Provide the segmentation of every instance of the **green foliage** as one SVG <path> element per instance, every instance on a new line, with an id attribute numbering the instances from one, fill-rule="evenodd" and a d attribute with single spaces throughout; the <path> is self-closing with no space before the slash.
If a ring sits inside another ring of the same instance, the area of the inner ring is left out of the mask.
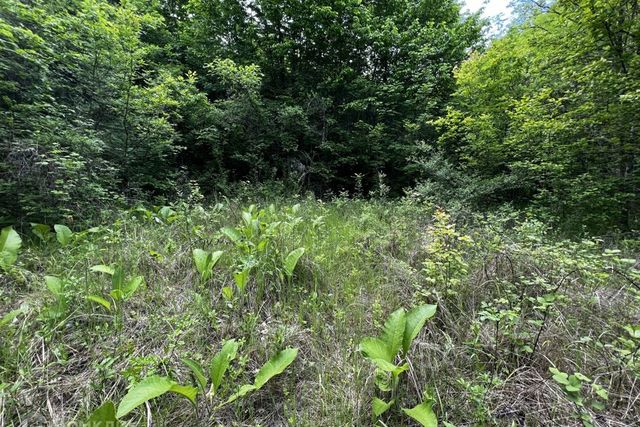
<path id="1" fill-rule="evenodd" d="M 290 252 L 285 258 L 283 268 L 285 273 L 289 278 L 293 276 L 293 273 L 298 262 L 300 258 L 305 252 L 305 248 L 299 248 Z"/>
<path id="2" fill-rule="evenodd" d="M 411 344 L 421 330 L 427 320 L 435 315 L 436 305 L 420 305 L 407 312 L 402 308 L 392 312 L 384 325 L 382 335 L 377 338 L 364 338 L 360 343 L 358 349 L 362 354 L 376 365 L 376 385 L 383 392 L 391 391 L 393 399 L 388 403 L 378 398 L 374 398 L 373 405 L 373 416 L 379 416 L 388 410 L 396 400 L 396 396 L 400 373 L 409 369 L 409 363 L 396 363 L 397 357 L 401 354 L 406 361 Z M 387 373 L 391 373 L 391 379 L 388 378 Z"/>
<path id="3" fill-rule="evenodd" d="M 626 230 L 634 228 L 637 218 L 636 191 L 640 177 L 637 166 L 638 146 L 634 144 L 638 122 L 637 82 L 640 71 L 637 48 L 640 18 L 636 1 L 618 0 L 607 2 L 579 1 L 557 1 L 494 43 L 483 53 L 477 52 L 457 71 L 458 88 L 446 116 L 435 121 L 441 132 L 439 143 L 450 159 L 474 179 L 476 207 L 509 201 L 519 204 L 531 203 L 533 213 L 555 219 L 564 229 L 574 233 L 586 228 L 597 233 L 616 227 Z"/>
<path id="4" fill-rule="evenodd" d="M 553 374 L 553 380 L 561 386 L 568 400 L 574 403 L 583 425 L 588 426 L 594 425 L 590 414 L 584 409 L 587 405 L 596 410 L 602 410 L 606 407 L 604 402 L 608 401 L 609 397 L 607 390 L 595 382 L 590 378 L 578 372 L 571 375 L 561 371 L 554 367 L 549 367 L 549 371 Z M 586 401 L 583 392 L 584 385 L 591 385 L 591 390 L 594 396 L 592 400 Z"/>
<path id="5" fill-rule="evenodd" d="M 17 261 L 18 254 L 22 241 L 17 232 L 11 227 L 4 227 L 0 233 L 0 268 L 6 270 Z"/>
<path id="6" fill-rule="evenodd" d="M 433 411 L 432 406 L 433 402 L 429 400 L 425 400 L 425 401 L 421 403 L 410 409 L 403 408 L 403 412 L 415 420 L 421 425 L 425 427 L 438 427 L 438 422 L 436 414 Z"/>
<path id="7" fill-rule="evenodd" d="M 107 401 L 101 406 L 92 412 L 92 413 L 85 423 L 88 427 L 119 427 L 121 424 L 116 417 L 116 410 L 115 406 L 112 401 Z"/>
<path id="8" fill-rule="evenodd" d="M 373 416 L 378 417 L 385 413 L 385 412 L 391 408 L 394 403 L 394 400 L 390 401 L 391 402 L 386 402 L 376 397 L 375 396 L 372 402 L 372 406 Z"/>
<path id="9" fill-rule="evenodd" d="M 121 266 L 117 265 L 114 267 L 103 265 L 97 265 L 90 268 L 91 272 L 100 272 L 111 276 L 111 280 L 112 288 L 108 295 L 115 301 L 127 301 L 137 291 L 140 286 L 144 284 L 144 276 L 135 276 L 128 279 L 125 276 L 124 270 Z M 97 299 L 94 295 L 93 298 L 88 298 L 93 300 Z"/>
<path id="10" fill-rule="evenodd" d="M 211 394 L 214 396 L 220 386 L 231 361 L 235 359 L 239 345 L 235 340 L 230 340 L 224 343 L 219 353 L 212 359 L 209 370 L 209 373 L 211 381 Z"/>
<path id="11" fill-rule="evenodd" d="M 124 320 L 124 311 L 122 305 L 134 295 L 140 287 L 145 284 L 144 277 L 140 275 L 127 278 L 124 271 L 123 267 L 119 265 L 112 266 L 104 265 L 95 265 L 89 269 L 93 272 L 103 273 L 111 277 L 111 289 L 108 293 L 90 294 L 85 295 L 86 300 L 96 303 L 105 308 L 109 312 L 113 311 L 116 322 L 116 326 L 118 329 L 122 328 Z"/>
<path id="12" fill-rule="evenodd" d="M 23 239 L 18 266 L 0 276 L 0 395 L 5 423 L 63 424 L 87 420 L 90 411 L 109 401 L 117 403 L 149 378 L 159 377 L 163 390 L 195 394 L 195 407 L 178 397 L 154 388 L 123 401 L 122 408 L 144 402 L 119 419 L 117 405 L 104 405 L 92 419 L 134 424 L 267 425 L 278 419 L 288 425 L 429 425 L 437 420 L 444 425 L 607 423 L 634 424 L 638 403 L 635 399 L 640 362 L 638 242 L 629 235 L 563 240 L 554 234 L 554 227 L 513 210 L 480 213 L 452 210 L 450 217 L 416 198 L 380 201 L 339 198 L 332 200 L 293 197 L 285 200 L 265 194 L 275 205 L 241 210 L 247 198 L 227 200 L 208 208 L 180 203 L 111 213 L 113 220 L 84 231 L 75 222 L 72 242 L 61 247 L 52 231 L 42 227 L 45 243 L 35 235 Z M 223 249 L 226 254 L 204 286 L 195 279 L 194 247 Z M 78 393 L 78 377 L 87 386 L 86 399 L 52 399 L 51 389 L 68 397 Z M 233 273 L 250 267 L 242 297 L 234 284 Z M 288 277 L 284 261 L 297 247 L 305 250 Z M 430 281 L 431 277 L 449 278 L 451 291 L 444 296 L 445 279 Z M 431 259 L 437 267 L 427 275 L 425 260 Z M 138 277 L 148 278 L 144 292 Z M 547 366 L 557 366 L 558 373 L 548 373 Z M 233 224 L 232 232 L 219 230 Z"/>
<path id="13" fill-rule="evenodd" d="M 208 252 L 201 249 L 194 249 L 192 253 L 195 265 L 197 270 L 200 274 L 201 280 L 204 282 L 211 277 L 213 269 L 223 253 L 223 251 Z"/>
<path id="14" fill-rule="evenodd" d="M 224 342 L 220 351 L 212 358 L 209 368 L 209 379 L 205 378 L 204 370 L 202 366 L 195 360 L 185 358 L 181 360 L 191 369 L 200 389 L 204 393 L 206 390 L 208 381 L 210 381 L 210 386 L 206 396 L 211 399 L 217 396 L 231 362 L 236 359 L 237 353 L 240 343 L 233 339 Z M 240 386 L 238 390 L 216 408 L 219 408 L 245 396 L 252 391 L 256 391 L 263 387 L 271 378 L 280 374 L 297 358 L 298 348 L 287 348 L 271 357 L 257 373 L 253 384 L 247 384 Z"/>
<path id="15" fill-rule="evenodd" d="M 301 219 L 296 215 L 297 210 L 294 205 L 290 212 L 277 212 L 275 206 L 271 205 L 268 209 L 259 209 L 253 204 L 247 209 L 242 211 L 241 215 L 242 223 L 236 227 L 222 227 L 219 232 L 234 245 L 236 251 L 233 278 L 240 295 L 244 296 L 251 279 L 255 280 L 256 287 L 255 292 L 257 300 L 261 300 L 267 292 L 274 288 L 278 291 L 276 295 L 285 298 L 290 290 L 292 277 L 299 260 L 305 252 L 305 248 L 301 247 L 285 253 L 280 244 L 281 236 L 298 225 Z M 275 278 L 286 284 L 287 288 L 278 285 L 268 289 L 265 284 Z M 233 291 L 227 286 L 223 291 L 224 298 L 231 299 Z"/>
<path id="16" fill-rule="evenodd" d="M 429 228 L 429 242 L 426 248 L 426 258 L 424 262 L 424 271 L 428 284 L 437 287 L 441 287 L 445 295 L 455 293 L 461 282 L 468 272 L 468 265 L 464 258 L 465 251 L 471 244 L 471 238 L 458 232 L 454 223 L 452 223 L 450 215 L 442 209 L 437 209 L 433 216 L 433 223 Z M 428 290 L 421 291 L 428 294 Z"/>
<path id="17" fill-rule="evenodd" d="M 169 378 L 157 376 L 151 376 L 134 385 L 124 397 L 119 404 L 117 410 L 116 417 L 121 418 L 125 416 L 142 404 L 152 399 L 160 396 L 168 392 L 173 392 L 181 395 L 188 399 L 195 404 L 195 400 L 197 389 L 186 386 L 182 386 Z"/>
<path id="18" fill-rule="evenodd" d="M 32 223 L 31 225 L 31 229 L 34 235 L 35 235 L 44 243 L 48 243 L 51 239 L 52 235 L 50 226 L 46 224 L 42 224 Z"/>
<path id="19" fill-rule="evenodd" d="M 68 227 L 64 225 L 56 224 L 54 227 L 55 232 L 57 241 L 63 246 L 68 245 L 71 241 L 73 237 L 73 233 Z"/>
<path id="20" fill-rule="evenodd" d="M 249 393 L 260 389 L 271 379 L 280 374 L 294 361 L 298 353 L 298 348 L 288 348 L 277 353 L 268 360 L 257 373 L 255 378 L 253 384 L 242 385 L 237 392 L 230 396 L 224 403 L 224 405 L 231 403 L 241 397 L 245 396 Z"/>

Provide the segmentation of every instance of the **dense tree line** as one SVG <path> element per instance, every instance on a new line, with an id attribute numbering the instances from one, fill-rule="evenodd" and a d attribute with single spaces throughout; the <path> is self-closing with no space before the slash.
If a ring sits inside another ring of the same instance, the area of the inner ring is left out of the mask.
<path id="1" fill-rule="evenodd" d="M 638 199 L 640 188 L 639 160 L 640 148 L 640 3 L 635 0 L 608 0 L 600 1 L 560 0 L 544 8 L 481 54 L 475 53 L 457 72 L 458 87 L 445 116 L 437 121 L 441 131 L 438 143 L 448 159 L 468 176 L 474 176 L 473 197 L 478 205 L 510 201 L 521 205 L 531 203 L 536 213 L 559 219 L 564 227 L 575 230 L 583 228 L 601 231 L 616 227 L 628 230 L 638 225 Z"/>
<path id="2" fill-rule="evenodd" d="M 115 199 L 137 199 L 158 196 L 174 197 L 188 182 L 196 182 L 205 194 L 228 191 L 229 185 L 240 180 L 258 183 L 277 180 L 319 195 L 362 187 L 366 192 L 383 186 L 395 195 L 414 185 L 429 198 L 457 198 L 479 208 L 511 201 L 575 227 L 634 227 L 638 196 L 639 44 L 638 1 L 626 0 L 589 1 L 575 0 L 521 7 L 520 24 L 499 40 L 483 46 L 483 22 L 476 16 L 463 16 L 456 0 L 126 0 L 0 0 L 0 221 L 48 221 L 112 204 Z"/>

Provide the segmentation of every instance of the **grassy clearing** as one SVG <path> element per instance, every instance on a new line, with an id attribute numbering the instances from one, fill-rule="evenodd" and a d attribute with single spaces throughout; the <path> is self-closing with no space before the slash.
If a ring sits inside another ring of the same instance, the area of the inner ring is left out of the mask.
<path id="1" fill-rule="evenodd" d="M 301 199 L 248 210 L 248 204 L 231 202 L 208 208 L 183 206 L 153 211 L 140 209 L 120 214 L 113 222 L 66 236 L 21 230 L 22 244 L 16 263 L 6 268 L 0 279 L 0 411 L 0 426 L 82 424 L 99 405 L 110 400 L 119 403 L 131 386 L 152 375 L 166 376 L 183 385 L 198 385 L 184 357 L 206 365 L 229 338 L 241 343 L 217 395 L 209 398 L 200 393 L 195 407 L 178 394 L 169 393 L 144 403 L 120 421 L 134 425 L 299 425 L 304 426 L 417 425 L 399 409 L 430 401 L 442 425 L 633 425 L 640 417 L 640 275 L 637 269 L 638 241 L 604 242 L 600 240 L 562 241 L 551 238 L 543 224 L 535 221 L 518 222 L 508 215 L 469 218 L 458 225 L 443 211 L 408 201 L 388 203 L 338 199 L 329 203 Z M 438 304 L 435 316 L 424 325 L 407 354 L 408 370 L 401 375 L 395 395 L 396 406 L 376 419 L 372 414 L 373 397 L 389 401 L 390 393 L 378 389 L 383 378 L 357 348 L 363 338 L 377 336 L 391 313 L 402 306 L 408 310 L 420 304 Z M 286 348 L 299 348 L 299 355 L 290 366 L 261 389 L 220 408 L 216 408 L 242 384 L 252 383 L 258 369 L 274 354 Z M 125 284 L 141 275 L 145 280 L 139 288 L 119 299 L 109 294 L 114 285 L 110 275 L 90 270 L 96 264 L 121 268 Z M 224 251 L 208 279 L 196 270 L 192 250 Z M 297 248 L 306 248 L 290 275 L 284 266 L 287 255 Z M 45 275 L 60 279 L 58 293 L 45 285 Z M 110 307 L 89 299 L 90 295 L 102 297 Z M 239 239 L 223 227 L 234 227 Z"/>

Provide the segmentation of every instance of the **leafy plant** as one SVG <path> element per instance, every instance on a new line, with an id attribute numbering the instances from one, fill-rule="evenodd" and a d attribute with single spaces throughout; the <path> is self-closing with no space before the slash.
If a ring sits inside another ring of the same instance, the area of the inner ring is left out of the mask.
<path id="1" fill-rule="evenodd" d="M 200 390 L 205 393 L 208 399 L 212 399 L 216 396 L 223 382 L 226 373 L 231 363 L 236 357 L 239 346 L 238 342 L 232 339 L 225 342 L 220 350 L 212 359 L 209 366 L 209 378 L 207 379 L 204 373 L 204 369 L 197 361 L 190 359 L 182 359 L 183 363 L 190 368 Z M 237 391 L 216 407 L 219 408 L 263 387 L 270 379 L 280 374 L 297 358 L 298 348 L 288 348 L 277 353 L 268 360 L 257 373 L 253 383 L 240 386 Z"/>
<path id="2" fill-rule="evenodd" d="M 272 378 L 280 374 L 297 358 L 298 348 L 288 348 L 279 352 L 268 360 L 258 372 L 254 380 L 253 384 L 246 384 L 240 387 L 238 391 L 228 398 L 223 405 L 230 403 L 241 397 L 245 396 L 249 393 L 260 389 Z"/>
<path id="3" fill-rule="evenodd" d="M 97 426 L 112 427 L 120 425 L 119 419 L 123 418 L 145 402 L 163 395 L 168 392 L 172 392 L 180 395 L 186 398 L 193 404 L 195 404 L 195 398 L 198 390 L 190 386 L 184 386 L 167 377 L 154 375 L 146 378 L 133 386 L 119 403 L 116 412 L 115 405 L 110 401 L 106 402 L 92 413 L 87 421 L 87 425 L 92 427 Z"/>
<path id="4" fill-rule="evenodd" d="M 298 262 L 300 258 L 305 252 L 305 247 L 300 247 L 290 252 L 285 258 L 283 268 L 285 273 L 287 277 L 291 278 Z"/>
<path id="5" fill-rule="evenodd" d="M 211 277 L 213 269 L 219 260 L 223 253 L 223 251 L 210 252 L 200 249 L 193 249 L 193 257 L 195 265 L 197 270 L 200 274 L 201 281 L 204 282 L 208 280 Z"/>
<path id="6" fill-rule="evenodd" d="M 471 238 L 457 231 L 454 223 L 452 223 L 450 215 L 442 209 L 438 209 L 433 216 L 433 223 L 429 228 L 430 241 L 426 246 L 426 258 L 423 264 L 425 277 L 428 283 L 436 286 L 444 286 L 444 295 L 451 295 L 456 293 L 457 289 L 468 272 L 468 265 L 464 258 L 465 249 L 469 248 L 472 242 Z"/>
<path id="7" fill-rule="evenodd" d="M 272 204 L 268 210 L 262 209 L 258 210 L 254 204 L 241 213 L 242 221 L 237 227 L 222 227 L 219 232 L 233 244 L 239 253 L 234 268 L 234 281 L 241 295 L 245 295 L 245 290 L 252 276 L 256 279 L 258 286 L 257 292 L 258 300 L 264 293 L 264 283 L 267 278 L 278 278 L 281 283 L 292 278 L 296 266 L 306 249 L 301 247 L 291 251 L 285 257 L 281 254 L 280 249 L 274 243 L 278 234 L 295 226 L 299 221 L 299 217 L 295 217 L 287 213 L 285 217 L 286 221 L 275 221 L 276 209 Z M 223 290 L 223 294 L 228 300 L 234 292 L 228 287 Z M 299 208 L 293 207 L 290 212 L 296 213 Z M 282 290 L 281 286 L 278 290 Z"/>
<path id="8" fill-rule="evenodd" d="M 85 423 L 88 427 L 119 427 L 122 425 L 119 421 L 116 416 L 116 410 L 115 406 L 112 401 L 107 401 L 101 406 L 92 412 L 92 413 Z"/>
<path id="9" fill-rule="evenodd" d="M 425 427 L 438 427 L 438 420 L 436 415 L 432 408 L 433 400 L 429 399 L 425 399 L 425 400 L 411 409 L 403 408 L 403 412 Z"/>
<path id="10" fill-rule="evenodd" d="M 155 220 L 156 222 L 168 225 L 174 222 L 180 217 L 178 213 L 169 206 L 162 206 L 156 210 Z"/>
<path id="11" fill-rule="evenodd" d="M 232 339 L 225 342 L 220 350 L 212 359 L 209 368 L 210 387 L 207 392 L 208 379 L 205 376 L 203 367 L 197 361 L 190 359 L 182 359 L 183 362 L 190 368 L 196 379 L 201 391 L 211 397 L 215 396 L 217 391 L 220 386 L 231 361 L 235 359 L 239 346 L 238 342 Z"/>
<path id="12" fill-rule="evenodd" d="M 608 400 L 608 393 L 606 389 L 582 373 L 576 372 L 570 375 L 561 371 L 555 367 L 549 367 L 549 371 L 553 374 L 554 381 L 559 384 L 565 393 L 567 399 L 573 403 L 582 422 L 585 427 L 589 427 L 593 426 L 591 416 L 585 408 L 587 405 L 597 410 L 603 410 L 605 406 L 604 402 Z M 590 385 L 592 391 L 595 396 L 591 399 L 587 399 L 583 392 L 583 386 Z"/>
<path id="13" fill-rule="evenodd" d="M 147 401 L 160 396 L 168 392 L 173 392 L 188 398 L 194 405 L 197 392 L 196 388 L 189 386 L 184 386 L 166 377 L 156 376 L 152 376 L 146 378 L 139 383 L 133 386 L 120 402 L 117 409 L 116 417 L 121 418 L 125 416 L 142 404 Z"/>
<path id="14" fill-rule="evenodd" d="M 46 243 L 50 241 L 52 237 L 51 227 L 46 224 L 35 223 L 31 223 L 31 229 L 32 233 L 38 237 L 42 242 Z"/>
<path id="15" fill-rule="evenodd" d="M 435 315 L 437 306 L 425 304 L 414 308 L 408 312 L 401 308 L 393 312 L 385 323 L 380 337 L 364 338 L 359 345 L 359 351 L 376 365 L 376 385 L 383 392 L 391 392 L 391 400 L 387 402 L 377 397 L 373 404 L 373 413 L 377 418 L 393 406 L 397 401 L 397 391 L 400 374 L 410 368 L 406 361 L 412 342 L 419 333 L 427 320 Z"/>
<path id="16" fill-rule="evenodd" d="M 6 270 L 17 261 L 18 253 L 22 243 L 21 239 L 17 232 L 11 227 L 4 227 L 0 233 L 0 268 Z"/>
<path id="17" fill-rule="evenodd" d="M 63 279 L 53 276 L 45 276 L 45 283 L 47 288 L 54 297 L 56 302 L 45 311 L 46 315 L 54 320 L 62 317 L 67 313 L 68 305 L 66 289 L 69 282 L 67 279 Z"/>
<path id="18" fill-rule="evenodd" d="M 139 275 L 127 279 L 122 266 L 117 266 L 113 267 L 105 265 L 97 265 L 90 268 L 91 272 L 97 272 L 104 273 L 111 276 L 111 282 L 112 288 L 108 295 L 94 295 L 96 294 L 87 295 L 86 298 L 91 301 L 99 304 L 111 311 L 111 303 L 107 298 L 111 298 L 114 303 L 122 301 L 127 301 L 137 291 L 140 286 L 144 284 L 144 277 Z"/>
<path id="19" fill-rule="evenodd" d="M 62 246 L 66 246 L 70 243 L 72 239 L 74 234 L 71 229 L 64 225 L 57 224 L 53 226 L 55 231 L 57 240 Z"/>

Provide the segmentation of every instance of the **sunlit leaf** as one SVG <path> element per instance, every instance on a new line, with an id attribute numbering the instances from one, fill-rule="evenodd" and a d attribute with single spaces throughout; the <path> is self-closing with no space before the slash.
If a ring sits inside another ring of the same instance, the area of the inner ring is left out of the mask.
<path id="1" fill-rule="evenodd" d="M 285 273 L 288 277 L 292 276 L 295 268 L 300 258 L 305 252 L 305 248 L 301 247 L 290 252 L 287 256 L 284 261 L 284 269 Z"/>
<path id="2" fill-rule="evenodd" d="M 395 400 L 392 400 L 388 403 L 378 398 L 374 398 L 372 404 L 372 410 L 375 417 L 378 417 L 387 411 L 393 404 Z"/>
<path id="3" fill-rule="evenodd" d="M 403 408 L 402 409 L 406 414 L 412 418 L 425 427 L 438 427 L 438 421 L 437 417 L 432 408 L 432 401 L 425 401 L 411 409 Z"/>
<path id="4" fill-rule="evenodd" d="M 214 357 L 211 362 L 209 372 L 212 383 L 211 392 L 215 395 L 230 364 L 235 358 L 239 347 L 239 343 L 232 339 L 225 342 L 219 352 Z"/>
<path id="5" fill-rule="evenodd" d="M 73 236 L 73 233 L 67 226 L 59 224 L 54 225 L 54 229 L 56 233 L 56 237 L 58 241 L 62 246 L 66 246 L 71 240 Z"/>
<path id="6" fill-rule="evenodd" d="M 92 412 L 92 413 L 84 425 L 88 427 L 117 427 L 121 426 L 120 422 L 116 419 L 116 410 L 114 405 L 112 401 L 107 401 L 101 406 Z"/>
<path id="7" fill-rule="evenodd" d="M 12 265 L 16 262 L 18 256 L 18 252 L 21 246 L 22 241 L 18 233 L 14 231 L 12 227 L 4 227 L 0 233 L 0 267 L 5 269 Z"/>
<path id="8" fill-rule="evenodd" d="M 408 352 L 412 342 L 419 333 L 428 319 L 434 316 L 437 306 L 435 305 L 421 305 L 410 310 L 406 315 L 406 323 L 403 338 L 403 350 L 405 354 Z"/>

